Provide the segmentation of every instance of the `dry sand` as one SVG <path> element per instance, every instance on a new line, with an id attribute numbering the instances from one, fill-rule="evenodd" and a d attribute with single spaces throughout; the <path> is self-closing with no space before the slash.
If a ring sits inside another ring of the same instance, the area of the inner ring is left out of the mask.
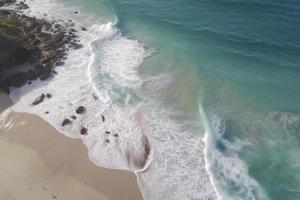
<path id="1" fill-rule="evenodd" d="M 79 139 L 71 139 L 59 133 L 45 121 L 36 116 L 28 114 L 11 112 L 5 119 L 0 119 L 0 200 L 37 200 L 52 199 L 75 200 L 81 200 L 85 199 L 90 200 L 142 200 L 142 196 L 138 187 L 135 175 L 132 173 L 124 171 L 110 170 L 98 167 L 89 161 L 86 148 Z M 4 95 L 0 94 L 0 112 L 10 103 Z"/>

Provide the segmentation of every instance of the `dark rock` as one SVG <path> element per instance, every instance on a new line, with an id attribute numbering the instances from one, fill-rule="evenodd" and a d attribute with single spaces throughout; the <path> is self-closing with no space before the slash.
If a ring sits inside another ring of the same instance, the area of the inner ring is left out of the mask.
<path id="1" fill-rule="evenodd" d="M 83 31 L 87 31 L 87 28 L 83 27 L 81 27 L 82 32 Z"/>
<path id="2" fill-rule="evenodd" d="M 86 135 L 87 133 L 87 128 L 83 127 L 81 127 L 80 134 L 82 135 Z"/>
<path id="3" fill-rule="evenodd" d="M 16 9 L 19 10 L 25 10 L 29 8 L 29 6 L 23 2 L 20 2 L 16 4 Z"/>
<path id="4" fill-rule="evenodd" d="M 32 51 L 29 50 L 25 48 L 21 47 L 17 49 L 16 50 L 11 56 L 13 56 L 13 61 L 12 59 L 10 64 L 15 65 L 24 64 L 31 56 Z"/>
<path id="5" fill-rule="evenodd" d="M 112 132 L 108 131 L 105 131 L 106 134 L 110 134 Z"/>
<path id="6" fill-rule="evenodd" d="M 42 42 L 46 42 L 52 39 L 52 35 L 50 33 L 42 32 L 38 32 L 40 33 L 36 33 L 35 36 Z"/>
<path id="7" fill-rule="evenodd" d="M 37 40 L 33 40 L 32 45 L 36 46 L 40 44 L 42 42 L 40 40 L 36 39 Z"/>
<path id="8" fill-rule="evenodd" d="M 98 100 L 98 96 L 97 95 L 93 93 L 92 95 L 94 99 L 94 100 Z"/>
<path id="9" fill-rule="evenodd" d="M 101 115 L 103 123 L 104 121 L 105 123 L 105 119 L 104 115 Z"/>
<path id="10" fill-rule="evenodd" d="M 52 94 L 48 93 L 46 95 L 47 98 L 51 98 L 52 96 Z"/>
<path id="11" fill-rule="evenodd" d="M 69 31 L 71 32 L 69 33 L 73 33 L 72 34 L 76 32 L 77 31 L 73 28 L 72 27 Z"/>
<path id="12" fill-rule="evenodd" d="M 64 127 L 66 125 L 68 125 L 72 123 L 72 121 L 71 121 L 67 118 L 65 119 L 64 119 L 61 125 Z"/>
<path id="13" fill-rule="evenodd" d="M 10 87 L 19 87 L 25 84 L 30 80 L 37 80 L 35 79 L 46 80 L 55 74 L 53 68 L 64 64 L 64 61 L 67 57 L 68 47 L 78 49 L 83 46 L 77 41 L 77 35 L 75 29 L 71 30 L 71 32 L 65 30 L 69 29 L 68 25 L 63 26 L 56 21 L 49 22 L 44 19 L 38 19 L 34 17 L 30 17 L 12 10 L 6 10 L 2 9 L 0 12 L 0 90 L 8 92 Z M 0 0 L 0 6 L 11 4 L 17 2 L 14 0 Z M 20 2 L 15 5 L 21 9 L 26 9 L 27 7 L 26 3 Z"/>
<path id="14" fill-rule="evenodd" d="M 45 94 L 42 94 L 36 98 L 32 103 L 32 105 L 37 105 L 43 102 L 45 98 Z"/>
<path id="15" fill-rule="evenodd" d="M 81 44 L 75 43 L 71 43 L 70 46 L 72 48 L 76 50 L 77 50 L 83 47 L 83 45 Z"/>
<path id="16" fill-rule="evenodd" d="M 26 73 L 20 72 L 12 72 L 9 77 L 5 77 L 6 74 L 4 74 L 4 76 L 1 82 L 1 86 L 4 86 L 4 88 L 13 87 L 20 87 L 26 83 L 27 82 L 27 78 Z"/>
<path id="17" fill-rule="evenodd" d="M 70 28 L 71 27 L 74 27 L 75 25 L 74 21 L 73 23 L 72 21 L 73 20 L 69 21 L 72 23 L 69 23 Z"/>
<path id="18" fill-rule="evenodd" d="M 45 114 L 49 114 L 49 111 L 46 111 Z"/>
<path id="19" fill-rule="evenodd" d="M 110 140 L 108 139 L 105 140 L 106 143 L 110 143 Z"/>
<path id="20" fill-rule="evenodd" d="M 116 137 L 120 136 L 116 133 L 112 136 Z"/>
<path id="21" fill-rule="evenodd" d="M 0 3 L 0 7 L 7 5 L 10 5 L 16 3 L 16 0 L 1 0 Z"/>
<path id="22" fill-rule="evenodd" d="M 57 61 L 55 64 L 55 66 L 61 66 L 65 64 L 65 62 L 63 61 Z"/>
<path id="23" fill-rule="evenodd" d="M 33 83 L 30 81 L 27 83 L 30 85 Z"/>
<path id="24" fill-rule="evenodd" d="M 40 75 L 40 80 L 44 81 L 45 80 L 46 80 L 51 77 L 52 73 L 51 75 L 51 72 L 46 71 L 42 71 L 42 73 Z"/>
<path id="25" fill-rule="evenodd" d="M 70 118 L 74 120 L 76 120 L 78 118 L 74 115 L 73 114 Z"/>
<path id="26" fill-rule="evenodd" d="M 79 12 L 77 11 L 75 11 L 74 14 L 79 14 Z"/>
<path id="27" fill-rule="evenodd" d="M 33 70 L 35 69 L 31 69 L 27 71 L 27 75 L 26 75 L 29 81 L 30 82 L 37 79 L 37 76 L 36 71 Z"/>
<path id="28" fill-rule="evenodd" d="M 87 109 L 83 106 L 79 106 L 76 110 L 76 113 L 79 114 L 83 114 L 86 110 Z"/>

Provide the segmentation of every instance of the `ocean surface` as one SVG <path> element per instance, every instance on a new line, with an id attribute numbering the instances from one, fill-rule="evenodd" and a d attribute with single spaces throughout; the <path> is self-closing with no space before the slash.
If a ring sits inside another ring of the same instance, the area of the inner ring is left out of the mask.
<path id="1" fill-rule="evenodd" d="M 156 146 L 152 164 L 146 173 L 137 174 L 144 197 L 151 200 L 162 199 L 213 199 L 236 200 L 300 200 L 300 1 L 295 0 L 153 0 L 63 0 L 50 2 L 61 6 L 52 13 L 60 12 L 88 27 L 94 34 L 89 46 L 92 53 L 80 54 L 80 60 L 89 60 L 87 74 L 94 89 L 106 106 L 101 110 L 112 109 L 112 118 L 120 120 L 119 126 L 131 126 L 131 122 L 123 121 L 119 116 L 126 118 L 126 113 L 139 112 L 146 113 Z M 90 159 L 102 166 L 117 168 L 117 160 L 114 166 L 107 165 L 98 158 L 91 147 Z M 79 16 L 72 15 L 72 10 L 80 10 Z M 89 147 L 91 139 L 84 143 Z"/>

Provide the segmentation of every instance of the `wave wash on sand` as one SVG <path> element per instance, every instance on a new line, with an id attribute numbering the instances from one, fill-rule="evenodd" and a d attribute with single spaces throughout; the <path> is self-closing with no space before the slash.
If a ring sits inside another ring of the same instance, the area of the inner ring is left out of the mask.
<path id="1" fill-rule="evenodd" d="M 201 138 L 192 135 L 186 123 L 173 120 L 170 113 L 159 106 L 156 101 L 144 96 L 144 89 L 151 91 L 156 89 L 149 86 L 157 87 L 156 81 L 162 81 L 168 84 L 172 78 L 166 77 L 142 77 L 137 70 L 139 66 L 152 51 L 137 41 L 124 37 L 112 23 L 102 23 L 100 18 L 85 14 L 78 9 L 70 8 L 51 0 L 37 0 L 27 2 L 30 8 L 22 11 L 25 15 L 46 19 L 50 21 L 61 19 L 67 22 L 72 18 L 73 28 L 77 32 L 82 48 L 75 50 L 70 49 L 63 65 L 55 68 L 56 74 L 45 81 L 37 80 L 24 85 L 20 88 L 15 88 L 10 91 L 10 98 L 14 101 L 13 111 L 36 114 L 48 122 L 60 132 L 72 138 L 80 138 L 87 147 L 90 160 L 99 166 L 114 169 L 120 169 L 132 171 L 137 175 L 139 185 L 145 199 L 151 200 L 170 199 L 198 199 L 218 199 L 206 167 L 205 156 L 204 152 L 205 144 Z M 117 99 L 122 99 L 124 103 L 118 103 Z M 15 6 L 7 6 L 8 9 Z"/>

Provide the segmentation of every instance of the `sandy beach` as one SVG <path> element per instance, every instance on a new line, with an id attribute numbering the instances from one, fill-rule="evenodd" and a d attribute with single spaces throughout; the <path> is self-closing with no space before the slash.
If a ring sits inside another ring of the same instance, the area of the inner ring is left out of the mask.
<path id="1" fill-rule="evenodd" d="M 119 171 L 106 169 L 95 166 L 90 160 L 89 162 L 86 148 L 79 139 L 71 139 L 59 133 L 45 121 L 38 117 L 33 115 L 21 113 L 10 112 L 5 119 L 0 119 L 0 200 L 34 200 L 53 199 L 76 200 L 88 199 L 113 200 L 138 200 L 143 199 L 138 187 L 135 174 L 125 171 Z M 4 110 L 10 103 L 6 95 L 0 94 L 0 112 Z"/>

